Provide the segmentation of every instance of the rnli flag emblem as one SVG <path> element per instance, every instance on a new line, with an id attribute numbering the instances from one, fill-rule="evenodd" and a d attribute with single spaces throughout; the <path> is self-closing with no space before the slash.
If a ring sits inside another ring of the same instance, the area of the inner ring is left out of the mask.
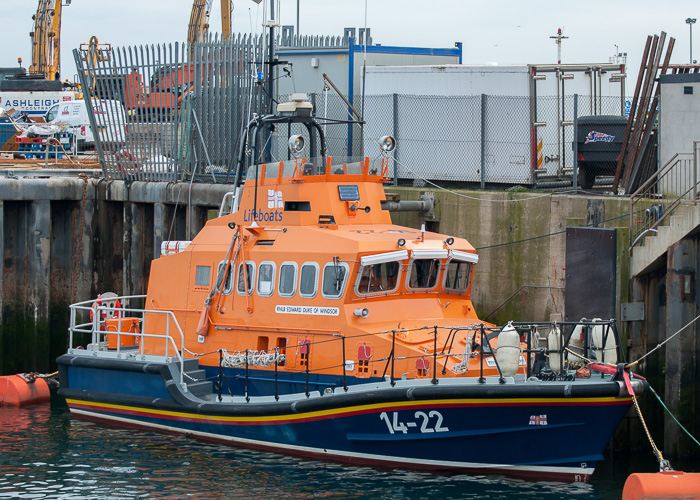
<path id="1" fill-rule="evenodd" d="M 546 426 L 547 424 L 547 416 L 546 414 L 544 415 L 532 415 L 530 416 L 529 425 L 534 426 Z"/>
<path id="2" fill-rule="evenodd" d="M 268 192 L 268 208 L 272 209 L 275 208 L 283 208 L 284 205 L 283 200 L 282 192 L 269 189 Z"/>
<path id="3" fill-rule="evenodd" d="M 584 144 L 587 144 L 593 142 L 613 142 L 615 136 L 595 131 L 592 131 L 587 134 Z"/>

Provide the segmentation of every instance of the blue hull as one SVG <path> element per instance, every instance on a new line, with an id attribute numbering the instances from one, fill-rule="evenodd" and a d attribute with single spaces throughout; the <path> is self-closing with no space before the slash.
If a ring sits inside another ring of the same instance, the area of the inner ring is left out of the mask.
<path id="1" fill-rule="evenodd" d="M 220 402 L 214 394 L 195 396 L 180 387 L 177 368 L 174 364 L 106 360 L 67 355 L 59 357 L 60 391 L 76 417 L 193 435 L 203 439 L 344 461 L 436 470 L 454 469 L 547 479 L 587 481 L 615 429 L 631 405 L 631 397 L 619 397 L 620 383 L 604 379 L 564 382 L 531 382 L 499 384 L 497 380 L 481 384 L 474 380 L 441 380 L 436 386 L 427 381 L 398 381 L 394 387 L 386 382 L 357 385 L 346 392 L 341 388 L 326 394 L 284 396 L 277 401 L 272 397 L 229 397 Z"/>

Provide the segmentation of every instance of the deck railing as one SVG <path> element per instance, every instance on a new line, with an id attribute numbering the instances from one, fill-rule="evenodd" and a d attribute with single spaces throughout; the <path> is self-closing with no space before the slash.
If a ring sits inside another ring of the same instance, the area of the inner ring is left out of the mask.
<path id="1" fill-rule="evenodd" d="M 244 370 L 233 377 L 242 383 L 242 394 L 234 394 L 224 369 L 233 366 L 225 362 L 232 354 L 219 350 L 219 370 L 217 378 L 218 400 L 222 400 L 222 388 L 229 387 L 229 396 L 244 396 L 246 401 L 250 401 L 250 381 L 273 383 L 275 399 L 279 399 L 280 391 L 278 385 L 279 367 L 286 365 L 301 352 L 305 355 L 304 362 L 295 364 L 293 371 L 304 373 L 304 379 L 293 382 L 303 384 L 306 397 L 310 397 L 312 390 L 331 390 L 342 385 L 343 390 L 348 391 L 347 369 L 356 361 L 347 356 L 346 347 L 347 341 L 361 341 L 364 336 L 391 335 L 391 345 L 384 353 L 370 352 L 373 364 L 383 371 L 380 378 L 393 385 L 405 377 L 396 375 L 397 361 L 415 360 L 417 367 L 420 363 L 426 372 L 421 376 L 437 386 L 441 377 L 455 379 L 453 375 L 445 377 L 448 368 L 447 363 L 450 358 L 461 358 L 465 374 L 472 360 L 478 358 L 478 383 L 486 383 L 485 368 L 496 369 L 500 383 L 506 382 L 493 341 L 504 328 L 480 323 L 462 327 L 447 328 L 434 326 L 410 330 L 395 330 L 348 336 L 333 336 L 319 340 L 311 340 L 312 334 L 297 343 L 275 348 L 265 353 L 274 361 L 263 366 L 272 368 L 270 378 L 261 378 L 260 373 L 250 376 L 249 369 L 262 367 L 253 362 L 262 353 L 247 349 L 234 353 L 238 363 L 233 367 Z M 590 362 L 614 364 L 626 360 L 615 320 L 583 320 L 579 322 L 541 323 L 510 323 L 521 337 L 519 366 L 517 371 L 528 379 L 534 375 L 543 380 L 574 380 L 578 375 L 573 372 Z M 432 350 L 412 355 L 405 349 L 397 353 L 397 337 L 421 330 L 432 333 Z M 313 362 L 312 349 L 317 345 L 335 343 L 340 356 L 329 358 L 338 361 L 320 366 Z M 327 381 L 311 380 L 310 375 L 342 371 L 342 382 L 332 384 Z M 456 338 L 466 334 L 466 350 L 456 349 Z M 439 330 L 447 330 L 448 336 L 438 345 Z M 556 343 L 547 342 L 551 332 L 556 334 Z M 601 328 L 596 339 L 593 328 Z M 456 371 L 457 363 L 449 369 Z"/>
<path id="2" fill-rule="evenodd" d="M 630 197 L 630 219 L 629 223 L 630 233 L 630 251 L 648 235 L 656 233 L 658 228 L 666 218 L 673 214 L 674 209 L 683 202 L 698 203 L 698 170 L 699 166 L 698 161 L 700 141 L 693 141 L 693 153 L 677 153 L 670 159 Z"/>
<path id="3" fill-rule="evenodd" d="M 150 338 L 163 342 L 165 357 L 176 358 L 180 366 L 180 384 L 184 388 L 184 334 L 173 312 L 164 310 L 149 310 L 123 307 L 132 301 L 145 299 L 146 295 L 132 295 L 111 297 L 108 302 L 117 301 L 119 305 L 107 304 L 105 299 L 95 299 L 70 305 L 69 349 L 77 349 L 74 343 L 76 334 L 86 334 L 91 336 L 88 350 L 99 351 L 109 350 L 119 359 L 127 355 L 146 356 L 145 347 L 145 340 Z M 165 333 L 143 333 L 148 330 L 148 322 L 165 315 Z M 89 322 L 82 322 L 89 316 Z"/>

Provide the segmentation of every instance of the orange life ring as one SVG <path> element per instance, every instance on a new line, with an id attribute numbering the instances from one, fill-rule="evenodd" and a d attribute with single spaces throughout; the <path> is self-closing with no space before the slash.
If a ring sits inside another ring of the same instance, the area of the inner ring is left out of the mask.
<path id="1" fill-rule="evenodd" d="M 92 322 L 94 318 L 94 315 L 96 311 L 98 306 L 101 305 L 101 295 L 98 295 L 97 299 L 94 301 L 91 307 L 90 312 L 90 321 Z"/>
<path id="2" fill-rule="evenodd" d="M 105 319 L 113 317 L 119 314 L 115 311 L 122 308 L 120 302 L 117 298 L 113 307 L 108 310 L 103 310 L 101 314 L 100 321 L 104 321 Z M 93 321 L 95 313 L 98 307 L 102 305 L 102 295 L 98 295 L 97 299 L 93 303 L 90 310 L 90 321 Z M 112 297 L 105 297 L 105 301 L 112 300 Z"/>

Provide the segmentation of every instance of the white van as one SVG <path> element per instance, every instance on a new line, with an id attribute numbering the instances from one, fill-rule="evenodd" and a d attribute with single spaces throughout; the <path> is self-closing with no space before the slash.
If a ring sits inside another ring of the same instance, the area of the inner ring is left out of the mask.
<path id="1" fill-rule="evenodd" d="M 87 108 L 84 100 L 74 100 L 55 104 L 47 112 L 45 118 L 47 123 L 65 123 L 68 127 L 68 131 L 72 133 L 77 140 L 77 150 L 82 151 L 96 148 L 94 134 L 90 127 Z M 103 100 L 93 99 L 92 103 L 95 114 L 95 118 L 99 132 L 102 145 L 108 151 L 115 151 L 125 143 L 127 127 L 126 116 L 122 104 L 115 100 Z"/>

